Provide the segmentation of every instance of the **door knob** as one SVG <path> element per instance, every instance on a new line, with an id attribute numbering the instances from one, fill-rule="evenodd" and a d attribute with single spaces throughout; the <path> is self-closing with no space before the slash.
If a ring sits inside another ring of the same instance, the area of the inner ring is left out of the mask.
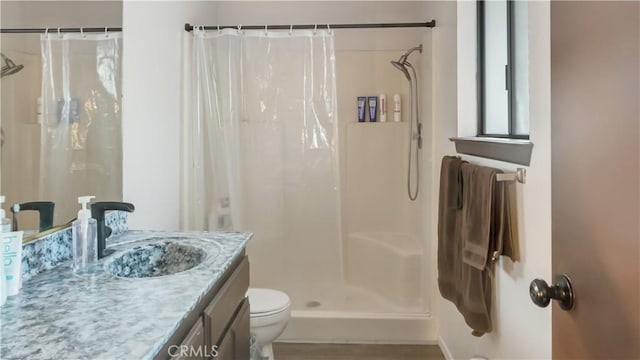
<path id="1" fill-rule="evenodd" d="M 540 307 L 547 307 L 551 299 L 558 301 L 560 307 L 564 310 L 571 310 L 574 304 L 574 296 L 572 286 L 569 277 L 565 274 L 554 276 L 554 282 L 552 286 L 549 286 L 543 279 L 536 279 L 531 282 L 529 290 L 530 296 L 533 302 Z"/>

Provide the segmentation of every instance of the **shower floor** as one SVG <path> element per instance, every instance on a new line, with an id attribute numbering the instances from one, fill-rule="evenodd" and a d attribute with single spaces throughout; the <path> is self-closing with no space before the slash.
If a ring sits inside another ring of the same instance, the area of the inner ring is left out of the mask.
<path id="1" fill-rule="evenodd" d="M 437 339 L 437 325 L 430 315 L 426 305 L 417 302 L 411 306 L 400 306 L 380 295 L 362 288 L 346 285 L 309 288 L 315 284 L 311 283 L 304 286 L 291 286 L 292 291 L 287 290 L 292 301 L 292 309 L 291 318 L 285 331 L 279 339 L 284 342 L 323 343 L 373 343 L 396 344 L 420 344 L 431 343 Z"/>
<path id="2" fill-rule="evenodd" d="M 386 313 L 409 314 L 422 314 L 427 313 L 424 304 L 418 299 L 410 306 L 401 306 L 375 293 L 362 288 L 355 287 L 347 285 L 336 285 L 332 286 L 319 286 L 311 288 L 310 286 L 296 286 L 295 288 L 286 290 L 290 297 L 292 302 L 292 310 L 297 311 L 322 311 L 339 312 L 362 313 Z"/>

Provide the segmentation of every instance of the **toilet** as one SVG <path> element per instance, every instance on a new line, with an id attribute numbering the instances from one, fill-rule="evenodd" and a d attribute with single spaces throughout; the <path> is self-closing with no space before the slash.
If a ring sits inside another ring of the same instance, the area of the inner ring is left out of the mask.
<path id="1" fill-rule="evenodd" d="M 260 348 L 261 356 L 270 360 L 274 359 L 272 344 L 282 333 L 286 327 L 290 317 L 290 301 L 289 296 L 285 293 L 277 290 L 260 288 L 250 288 L 247 293 L 249 299 L 250 309 L 250 323 L 251 333 L 255 335 L 256 341 Z"/>

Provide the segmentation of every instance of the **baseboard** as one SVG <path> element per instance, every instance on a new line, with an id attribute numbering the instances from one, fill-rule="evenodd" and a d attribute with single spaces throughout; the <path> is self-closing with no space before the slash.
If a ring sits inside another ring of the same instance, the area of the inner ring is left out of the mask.
<path id="1" fill-rule="evenodd" d="M 422 315 L 400 316 L 373 314 L 333 314 L 329 313 L 319 316 L 317 312 L 294 311 L 285 332 L 279 337 L 278 342 L 331 343 L 360 343 L 365 344 L 369 343 L 400 344 L 428 344 L 433 345 L 438 343 L 437 325 L 435 320 L 429 316 Z"/>
<path id="2" fill-rule="evenodd" d="M 441 337 L 438 337 L 438 338 L 437 342 L 446 360 L 454 360 L 453 356 L 452 356 L 451 352 L 445 342 Z"/>

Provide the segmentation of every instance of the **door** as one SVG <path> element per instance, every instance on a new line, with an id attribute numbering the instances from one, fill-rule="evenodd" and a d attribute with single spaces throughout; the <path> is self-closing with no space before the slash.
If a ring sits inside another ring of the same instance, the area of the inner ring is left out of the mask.
<path id="1" fill-rule="evenodd" d="M 555 300 L 552 305 L 553 319 L 552 337 L 554 358 L 609 359 L 640 359 L 640 272 L 639 207 L 640 197 L 639 166 L 640 36 L 639 22 L 640 2 L 579 2 L 551 1 L 551 8 L 552 226 L 553 274 L 568 274 L 575 296 L 574 308 L 563 311 Z"/>

